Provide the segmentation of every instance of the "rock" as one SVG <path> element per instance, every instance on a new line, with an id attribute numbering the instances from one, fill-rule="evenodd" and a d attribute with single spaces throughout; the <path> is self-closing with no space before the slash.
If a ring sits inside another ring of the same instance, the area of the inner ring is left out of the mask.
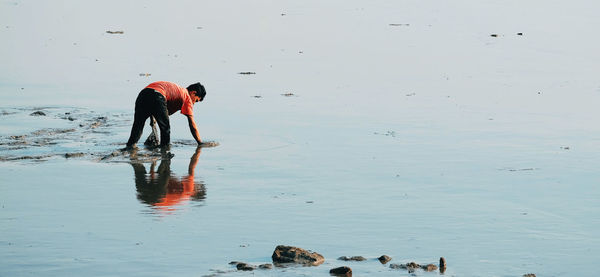
<path id="1" fill-rule="evenodd" d="M 316 266 L 320 265 L 324 262 L 324 258 L 322 255 L 315 252 L 305 250 L 301 248 L 290 246 L 278 245 L 272 255 L 273 262 L 278 263 L 296 263 L 305 265 Z"/>
<path id="2" fill-rule="evenodd" d="M 347 261 L 364 261 L 367 259 L 361 256 L 351 256 L 353 257 L 341 256 L 343 257 L 339 257 L 338 260 Z"/>
<path id="3" fill-rule="evenodd" d="M 404 265 L 407 268 L 411 268 L 415 269 L 420 267 L 420 265 L 414 262 L 411 262 Z"/>
<path id="4" fill-rule="evenodd" d="M 338 276 L 352 276 L 352 270 L 351 268 L 346 266 L 341 266 L 343 267 L 334 268 L 329 271 L 330 274 Z"/>
<path id="5" fill-rule="evenodd" d="M 273 265 L 271 264 L 263 264 L 259 265 L 259 268 L 262 269 L 272 269 L 273 267 Z"/>
<path id="6" fill-rule="evenodd" d="M 237 270 L 246 271 L 251 271 L 255 269 L 256 267 L 252 265 L 247 264 L 242 262 L 240 262 L 236 264 L 236 266 Z"/>
<path id="7" fill-rule="evenodd" d="M 500 35 L 496 34 L 492 34 L 489 36 L 493 37 L 497 37 Z"/>
<path id="8" fill-rule="evenodd" d="M 32 113 L 31 112 L 30 116 L 46 116 L 46 114 L 44 112 L 40 111 L 36 111 Z"/>
<path id="9" fill-rule="evenodd" d="M 532 273 L 527 273 L 529 274 L 524 274 L 523 277 L 536 277 L 536 275 Z"/>
<path id="10" fill-rule="evenodd" d="M 426 271 L 434 271 L 438 269 L 438 267 L 436 265 L 432 264 L 428 264 L 426 265 L 422 265 L 421 268 Z"/>
<path id="11" fill-rule="evenodd" d="M 385 264 L 392 260 L 392 258 L 386 255 L 383 255 L 379 257 L 378 260 L 383 264 Z"/>
<path id="12" fill-rule="evenodd" d="M 109 30 L 107 31 L 106 32 L 106 33 L 111 34 L 124 34 L 124 31 L 113 31 Z"/>
<path id="13" fill-rule="evenodd" d="M 253 75 L 257 73 L 255 72 L 251 72 L 247 71 L 249 72 L 240 72 L 237 74 L 246 75 Z"/>
<path id="14" fill-rule="evenodd" d="M 522 36 L 524 35 L 522 34 L 524 33 L 520 32 L 518 33 L 517 34 L 517 35 Z"/>
<path id="15" fill-rule="evenodd" d="M 440 257 L 439 264 L 439 269 L 441 273 L 444 273 L 446 270 L 447 265 L 446 261 L 444 257 Z"/>

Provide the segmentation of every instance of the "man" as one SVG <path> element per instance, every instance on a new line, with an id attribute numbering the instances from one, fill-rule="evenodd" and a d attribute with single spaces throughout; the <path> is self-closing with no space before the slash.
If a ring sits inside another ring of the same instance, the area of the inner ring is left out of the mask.
<path id="1" fill-rule="evenodd" d="M 127 148 L 133 148 L 141 136 L 146 119 L 151 116 L 155 118 L 159 126 L 161 135 L 160 142 L 160 147 L 168 147 L 170 143 L 170 129 L 169 116 L 178 111 L 187 116 L 190 132 L 199 145 L 202 143 L 196 124 L 193 118 L 193 104 L 204 100 L 206 93 L 205 87 L 198 83 L 193 84 L 184 89 L 173 82 L 159 81 L 150 84 L 140 92 L 136 100 L 135 109 L 134 121 L 129 139 L 127 143 Z"/>

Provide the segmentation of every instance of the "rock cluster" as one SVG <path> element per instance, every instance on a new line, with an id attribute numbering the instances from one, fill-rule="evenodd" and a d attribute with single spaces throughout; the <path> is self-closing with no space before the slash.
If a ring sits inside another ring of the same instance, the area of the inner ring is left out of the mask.
<path id="1" fill-rule="evenodd" d="M 325 260 L 321 254 L 294 246 L 278 245 L 273 252 L 272 257 L 273 264 L 252 265 L 244 262 L 229 262 L 239 271 L 251 271 L 257 269 L 271 269 L 275 266 L 280 267 L 286 267 L 290 264 L 296 264 L 306 266 L 317 266 L 322 264 Z M 404 264 L 390 264 L 389 267 L 393 269 L 404 269 L 411 273 L 418 269 L 426 271 L 433 271 L 438 270 L 438 266 L 431 264 L 421 265 L 415 262 L 411 262 Z M 329 274 L 336 276 L 352 277 L 352 269 L 347 266 L 342 266 L 330 269 Z M 366 261 L 367 258 L 360 256 L 342 256 L 337 259 L 341 261 Z M 441 257 L 439 261 L 439 269 L 441 273 L 445 272 L 447 266 L 445 258 Z M 384 265 L 393 259 L 385 254 L 377 258 Z M 536 276 L 527 274 L 522 277 L 534 277 Z"/>
<path id="2" fill-rule="evenodd" d="M 413 262 L 408 262 L 410 263 L 402 264 L 392 264 L 391 263 L 390 268 L 395 269 L 405 269 L 409 271 L 409 272 L 413 272 L 417 269 L 422 269 L 426 271 L 433 271 L 438 269 L 438 267 L 437 266 L 433 264 L 421 265 L 417 263 Z"/>

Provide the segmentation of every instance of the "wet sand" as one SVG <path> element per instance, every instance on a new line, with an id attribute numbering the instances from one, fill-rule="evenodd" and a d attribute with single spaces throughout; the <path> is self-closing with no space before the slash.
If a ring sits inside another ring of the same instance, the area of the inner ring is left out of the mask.
<path id="1" fill-rule="evenodd" d="M 600 83 L 596 75 L 600 70 L 600 41 L 593 34 L 600 21 L 589 2 L 454 1 L 449 3 L 414 1 L 245 2 L 209 3 L 185 2 L 103 3 L 1 1 L 0 52 L 4 66 L 0 72 L 0 154 L 0 276 L 124 275 L 129 276 L 329 276 L 330 269 L 349 266 L 355 276 L 432 276 L 438 273 L 400 268 L 414 262 L 424 266 L 445 257 L 449 276 L 596 276 L 595 259 L 600 255 L 598 163 Z M 139 146 L 139 152 L 120 154 L 130 130 L 136 94 L 151 81 L 169 80 L 183 85 L 201 81 L 209 93 L 193 110 L 203 139 L 220 143 L 217 147 L 197 149 L 182 115 L 171 116 L 173 146 L 169 155 Z M 283 243 L 322 253 L 325 262 L 315 267 L 290 266 L 239 272 L 233 260 L 256 266 L 270 263 L 274 247 Z M 376 259 L 385 254 L 393 258 L 387 265 Z M 343 257 L 363 256 L 365 261 L 339 260 Z"/>

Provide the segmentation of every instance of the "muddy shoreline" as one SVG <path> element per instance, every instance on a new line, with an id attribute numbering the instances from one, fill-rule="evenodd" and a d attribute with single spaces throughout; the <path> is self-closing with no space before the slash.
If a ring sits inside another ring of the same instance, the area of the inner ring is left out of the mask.
<path id="1" fill-rule="evenodd" d="M 125 138 L 121 137 L 115 132 L 116 128 L 128 128 L 131 123 L 131 115 L 119 113 L 108 114 L 95 112 L 84 108 L 60 107 L 35 107 L 33 108 L 7 108 L 0 110 L 0 116 L 9 117 L 2 120 L 26 121 L 24 119 L 35 119 L 32 125 L 32 131 L 0 135 L 0 162 L 20 161 L 25 162 L 43 162 L 55 159 L 78 159 L 96 162 L 124 162 L 134 159 L 144 161 L 151 161 L 163 157 L 166 153 L 155 147 L 138 147 L 132 151 L 123 151 Z M 197 146 L 196 142 L 192 140 L 173 140 L 171 148 Z M 219 144 L 215 142 L 208 142 L 203 147 L 213 147 Z"/>

